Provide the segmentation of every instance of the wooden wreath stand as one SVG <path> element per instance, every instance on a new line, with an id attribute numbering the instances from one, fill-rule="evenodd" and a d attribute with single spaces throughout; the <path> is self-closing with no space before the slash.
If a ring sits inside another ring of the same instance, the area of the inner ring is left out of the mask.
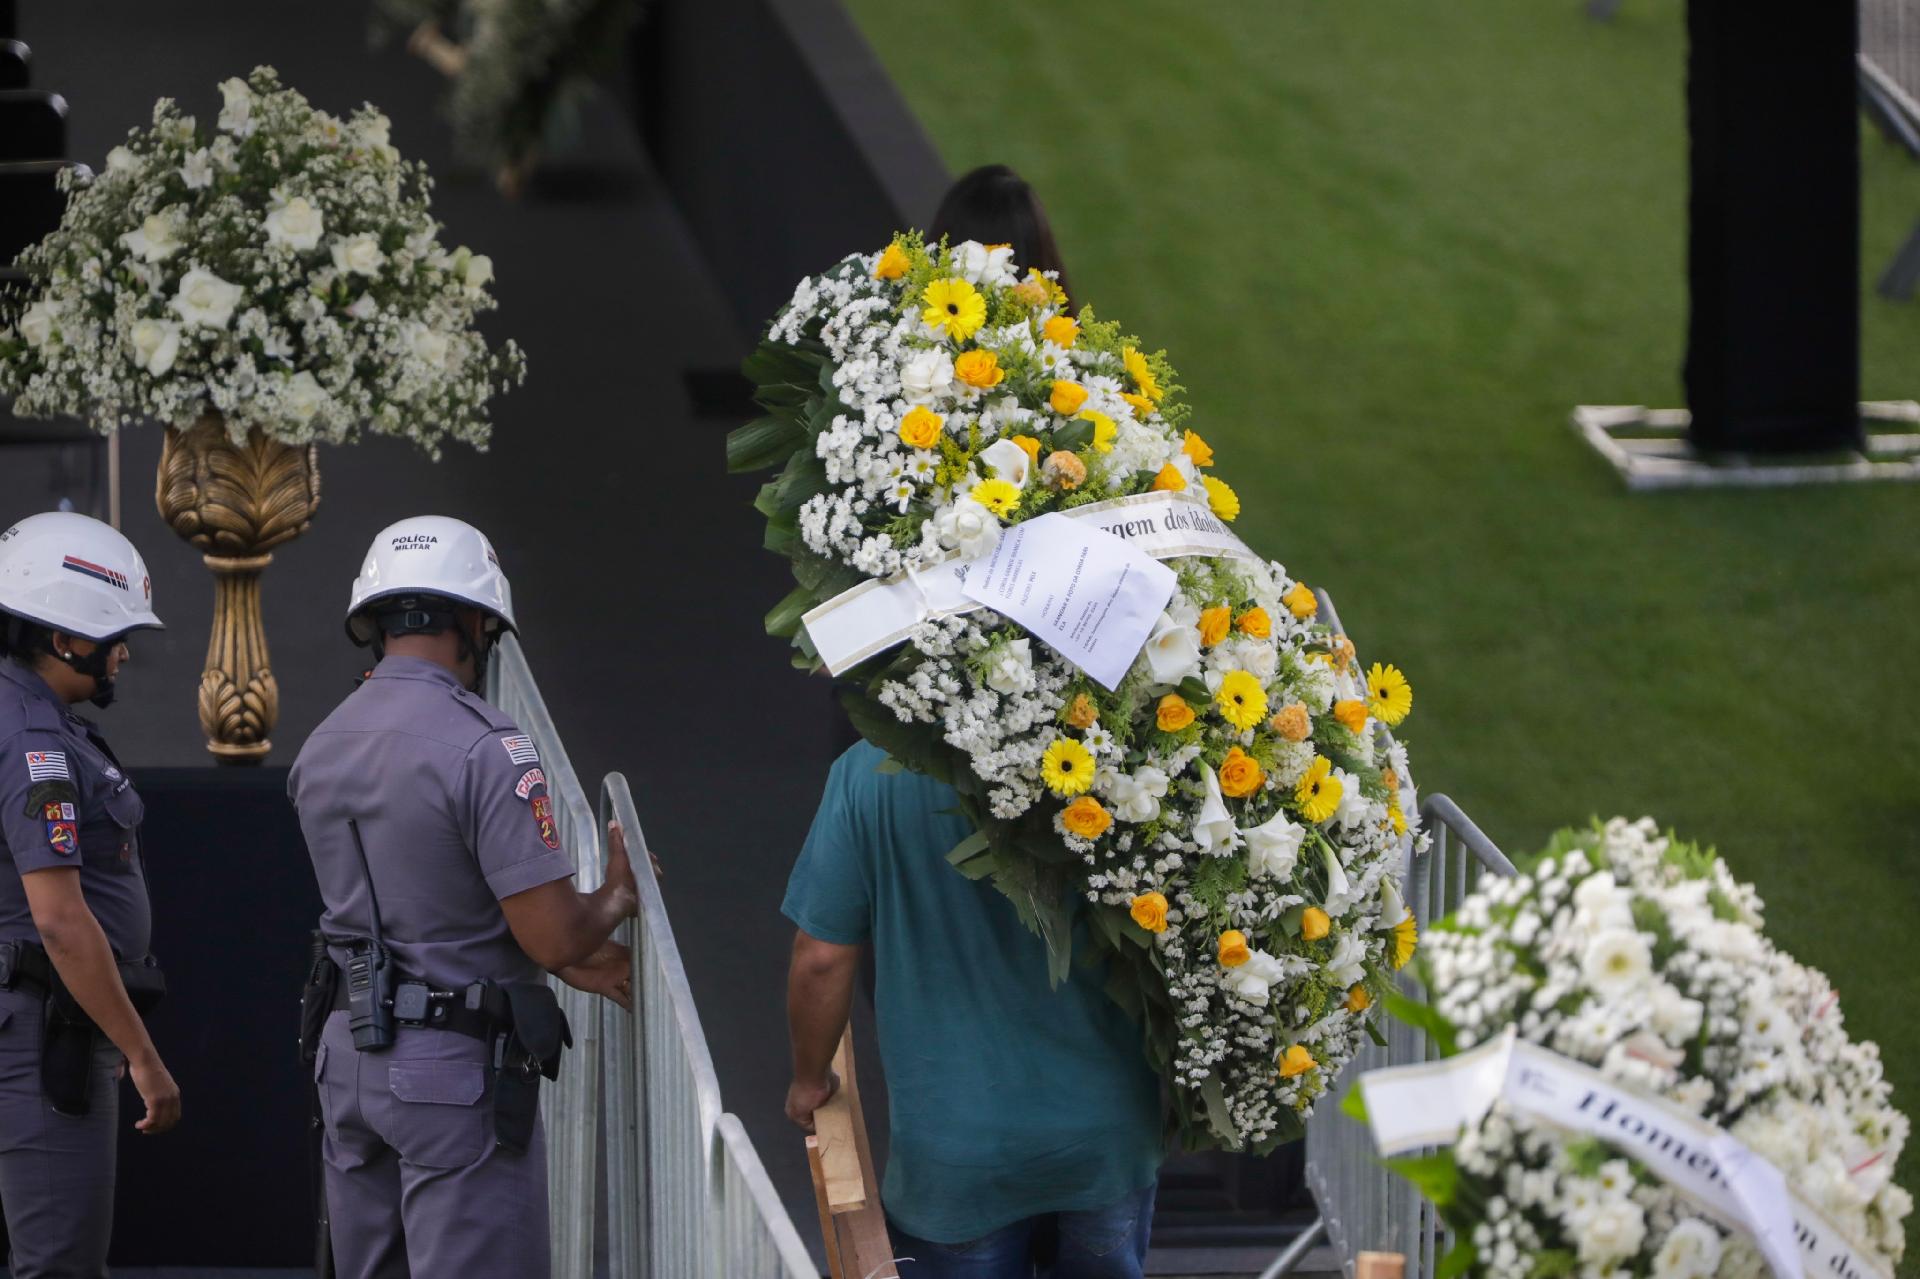
<path id="1" fill-rule="evenodd" d="M 815 1134 L 805 1139 L 831 1279 L 898 1279 L 859 1097 L 850 1026 L 836 1052 L 833 1068 L 841 1083 L 834 1096 L 814 1113 Z"/>

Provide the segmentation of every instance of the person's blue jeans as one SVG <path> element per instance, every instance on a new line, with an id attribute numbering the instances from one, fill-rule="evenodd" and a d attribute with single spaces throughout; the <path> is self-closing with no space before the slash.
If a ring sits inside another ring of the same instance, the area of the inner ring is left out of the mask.
<path id="1" fill-rule="evenodd" d="M 944 1244 L 921 1240 L 888 1223 L 901 1279 L 1143 1279 L 1157 1186 L 1152 1185 L 1101 1209 L 1051 1214 L 1025 1219 L 966 1243 Z"/>

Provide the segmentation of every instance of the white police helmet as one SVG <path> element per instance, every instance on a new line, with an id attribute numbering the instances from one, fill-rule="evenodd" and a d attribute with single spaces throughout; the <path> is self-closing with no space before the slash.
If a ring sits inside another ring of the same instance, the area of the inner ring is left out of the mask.
<path id="1" fill-rule="evenodd" d="M 508 630 L 516 630 L 510 585 L 487 538 L 475 527 L 450 517 L 418 516 L 391 525 L 375 537 L 352 589 L 346 624 L 348 633 L 357 645 L 372 643 L 379 631 L 372 606 L 381 601 L 414 595 L 432 596 L 470 605 L 492 615 Z"/>
<path id="2" fill-rule="evenodd" d="M 0 533 L 0 610 L 51 629 L 97 642 L 116 639 L 134 630 L 165 628 L 152 609 L 152 582 L 142 559 L 129 539 L 106 523 L 76 513 L 54 512 L 31 516 Z"/>

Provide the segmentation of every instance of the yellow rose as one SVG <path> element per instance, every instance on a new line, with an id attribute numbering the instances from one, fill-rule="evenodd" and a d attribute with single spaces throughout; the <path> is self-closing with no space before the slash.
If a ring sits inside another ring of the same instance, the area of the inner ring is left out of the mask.
<path id="1" fill-rule="evenodd" d="M 1150 487 L 1151 491 L 1162 491 L 1175 492 L 1183 490 L 1187 487 L 1185 479 L 1172 463 L 1167 463 L 1159 471 Z"/>
<path id="2" fill-rule="evenodd" d="M 875 265 L 873 273 L 876 278 L 887 280 L 897 279 L 905 275 L 910 267 L 910 259 L 897 243 L 888 245 Z"/>
<path id="3" fill-rule="evenodd" d="M 1231 627 L 1231 610 L 1223 606 L 1206 609 L 1202 612 L 1198 625 L 1202 645 L 1208 647 L 1216 645 L 1225 638 Z"/>
<path id="4" fill-rule="evenodd" d="M 1239 930 L 1227 930 L 1220 935 L 1218 945 L 1218 961 L 1223 967 L 1234 968 L 1250 961 L 1251 951 L 1244 933 Z"/>
<path id="5" fill-rule="evenodd" d="M 1071 416 L 1079 411 L 1088 397 L 1088 392 L 1079 384 L 1066 380 L 1055 380 L 1052 384 L 1051 394 L 1049 400 L 1050 407 L 1056 412 L 1064 416 Z"/>
<path id="6" fill-rule="evenodd" d="M 1065 719 L 1070 726 L 1083 730 L 1092 726 L 1098 721 L 1098 711 L 1092 700 L 1085 692 L 1077 695 L 1066 711 Z"/>
<path id="7" fill-rule="evenodd" d="M 1041 445 L 1039 440 L 1033 437 L 1024 435 L 1011 436 L 1013 442 L 1020 447 L 1029 455 L 1031 465 L 1038 466 Z"/>
<path id="8" fill-rule="evenodd" d="M 1271 618 L 1263 608 L 1256 607 L 1246 611 L 1235 622 L 1236 627 L 1243 633 L 1255 639 L 1266 639 L 1271 637 Z"/>
<path id="9" fill-rule="evenodd" d="M 1286 741 L 1297 743 L 1307 740 L 1311 730 L 1311 720 L 1306 706 L 1301 703 L 1294 703 L 1285 707 L 1272 718 L 1269 727 Z"/>
<path id="10" fill-rule="evenodd" d="M 1197 466 L 1204 467 L 1211 466 L 1214 461 L 1213 451 L 1204 439 L 1191 430 L 1187 430 L 1184 434 L 1182 450 Z"/>
<path id="11" fill-rule="evenodd" d="M 1349 638 L 1344 635 L 1335 635 L 1331 642 L 1332 646 L 1331 659 L 1336 668 L 1344 671 L 1354 661 L 1356 654 L 1355 646 Z"/>
<path id="12" fill-rule="evenodd" d="M 1258 762 L 1236 746 L 1231 748 L 1218 771 L 1218 779 L 1222 793 L 1229 798 L 1242 798 L 1257 792 L 1265 781 L 1265 774 Z"/>
<path id="13" fill-rule="evenodd" d="M 1331 923 L 1330 918 L 1326 911 L 1320 907 L 1310 906 L 1305 909 L 1301 918 L 1301 934 L 1304 940 L 1311 942 L 1323 939 L 1329 934 Z"/>
<path id="14" fill-rule="evenodd" d="M 1153 402 L 1144 396 L 1135 393 L 1123 392 L 1120 398 L 1133 407 L 1138 418 L 1143 421 L 1153 413 L 1155 406 Z"/>
<path id="15" fill-rule="evenodd" d="M 1283 1078 L 1291 1078 L 1316 1069 L 1318 1064 L 1307 1049 L 1300 1045 L 1294 1045 L 1287 1048 L 1281 1056 L 1278 1063 L 1279 1074 Z"/>
<path id="16" fill-rule="evenodd" d="M 1364 985 L 1356 984 L 1348 991 L 1346 1006 L 1349 1011 L 1356 1013 L 1364 1012 L 1371 1006 L 1372 1000 L 1371 996 Z"/>
<path id="17" fill-rule="evenodd" d="M 943 418 L 924 407 L 915 407 L 906 414 L 899 425 L 898 432 L 902 442 L 915 449 L 931 449 L 935 446 L 943 432 Z"/>
<path id="18" fill-rule="evenodd" d="M 1112 817 L 1097 800 L 1090 796 L 1083 795 L 1068 805 L 1062 813 L 1063 824 L 1070 833 L 1088 839 L 1094 839 L 1105 833 L 1112 823 Z"/>
<path id="19" fill-rule="evenodd" d="M 1042 328 L 1043 337 L 1048 342 L 1063 348 L 1073 348 L 1079 333 L 1079 326 L 1073 318 L 1065 315 L 1056 315 L 1045 322 Z"/>
<path id="20" fill-rule="evenodd" d="M 1184 699 L 1178 693 L 1169 693 L 1161 698 L 1157 706 L 1156 721 L 1159 728 L 1165 732 L 1176 732 L 1187 727 L 1194 721 L 1195 713 Z"/>
<path id="21" fill-rule="evenodd" d="M 1010 291 L 1015 298 L 1023 304 L 1032 307 L 1044 306 L 1051 298 L 1043 280 L 1030 278 L 1013 286 Z"/>
<path id="22" fill-rule="evenodd" d="M 1296 582 L 1283 598 L 1282 602 L 1295 617 L 1302 620 L 1313 617 L 1317 613 L 1318 601 L 1312 590 L 1303 582 Z"/>
<path id="23" fill-rule="evenodd" d="M 968 385 L 981 389 L 991 389 L 1004 380 L 1005 372 L 999 367 L 996 353 L 982 349 L 974 349 L 964 353 L 955 360 L 955 376 Z"/>
<path id="24" fill-rule="evenodd" d="M 1355 699 L 1344 699 L 1334 703 L 1332 713 L 1338 721 L 1356 735 L 1361 734 L 1364 730 L 1368 716 L 1366 702 Z"/>
<path id="25" fill-rule="evenodd" d="M 1168 902 L 1164 895 L 1156 891 L 1137 896 L 1132 899 L 1130 913 L 1134 922 L 1147 931 L 1157 934 L 1164 932 L 1167 926 L 1166 918 L 1168 909 Z"/>

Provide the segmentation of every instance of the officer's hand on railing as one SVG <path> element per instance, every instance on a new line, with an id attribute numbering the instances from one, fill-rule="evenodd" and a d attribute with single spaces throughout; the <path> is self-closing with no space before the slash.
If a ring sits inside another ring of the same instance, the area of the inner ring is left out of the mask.
<path id="1" fill-rule="evenodd" d="M 828 1101 L 838 1090 L 840 1082 L 837 1075 L 830 1071 L 823 1083 L 807 1082 L 796 1079 L 791 1083 L 785 1105 L 787 1117 L 809 1134 L 814 1131 L 813 1113 Z"/>
<path id="2" fill-rule="evenodd" d="M 579 964 L 560 970 L 557 975 L 570 986 L 588 993 L 601 995 L 630 1012 L 632 1007 L 631 985 L 631 962 L 629 946 L 609 940 L 588 959 Z"/>
<path id="3" fill-rule="evenodd" d="M 180 1090 L 158 1055 L 154 1054 L 150 1059 L 129 1062 L 129 1072 L 136 1090 L 146 1106 L 146 1116 L 135 1122 L 136 1129 L 146 1135 L 156 1135 L 167 1132 L 179 1122 L 181 1111 Z"/>
<path id="4" fill-rule="evenodd" d="M 607 855 L 603 889 L 615 907 L 620 918 L 632 917 L 638 914 L 638 896 L 637 883 L 631 865 L 623 831 L 617 822 L 609 822 Z"/>

